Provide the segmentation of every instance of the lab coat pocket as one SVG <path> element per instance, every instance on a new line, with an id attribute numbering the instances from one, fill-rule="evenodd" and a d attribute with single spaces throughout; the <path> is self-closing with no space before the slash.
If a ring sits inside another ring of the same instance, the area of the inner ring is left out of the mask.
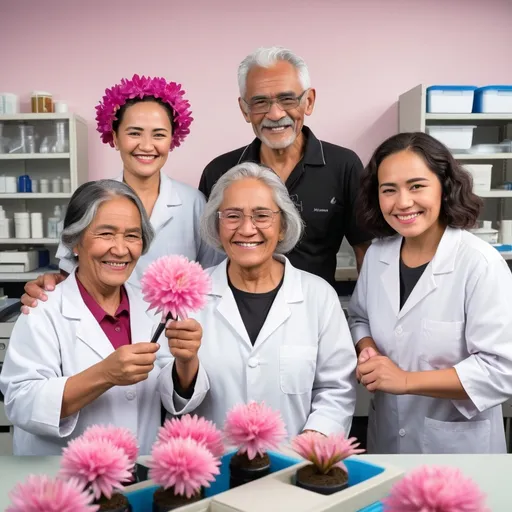
<path id="1" fill-rule="evenodd" d="M 466 454 L 474 454 L 489 453 L 491 444 L 491 425 L 489 420 L 470 421 L 460 422 L 445 422 L 429 418 L 425 418 L 424 426 L 423 449 L 423 453 L 430 454 L 455 453 Z"/>
<path id="2" fill-rule="evenodd" d="M 281 345 L 280 350 L 279 360 L 280 370 L 280 386 L 283 393 L 288 394 L 302 394 L 311 392 L 313 385 L 315 375 L 316 367 L 317 347 L 311 346 Z"/>
<path id="3" fill-rule="evenodd" d="M 451 367 L 461 361 L 465 356 L 466 347 L 464 341 L 464 322 L 460 321 L 450 322 L 437 321 L 426 319 L 422 319 L 422 342 L 420 358 L 427 362 L 433 369 L 441 369 Z"/>

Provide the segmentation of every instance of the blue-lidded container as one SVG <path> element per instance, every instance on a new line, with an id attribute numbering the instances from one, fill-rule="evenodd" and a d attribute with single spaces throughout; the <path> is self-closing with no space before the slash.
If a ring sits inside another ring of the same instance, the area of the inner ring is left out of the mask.
<path id="1" fill-rule="evenodd" d="M 352 459 L 350 458 L 344 461 L 349 474 L 349 487 L 356 485 L 380 474 L 384 471 L 384 468 L 369 462 L 366 462 L 360 459 Z M 153 495 L 158 486 L 155 485 L 125 493 L 132 508 L 132 512 L 152 512 Z M 236 452 L 231 452 L 221 457 L 220 473 L 210 487 L 205 489 L 205 497 L 208 498 L 229 490 L 229 483 L 230 479 L 229 464 L 232 457 Z M 302 461 L 279 453 L 272 452 L 268 452 L 271 466 L 269 471 L 272 473 L 288 468 L 301 462 Z M 359 512 L 380 512 L 383 510 L 382 506 L 379 502 L 364 508 Z"/>
<path id="2" fill-rule="evenodd" d="M 434 85 L 426 88 L 426 113 L 471 113 L 473 105 L 474 92 L 478 87 L 471 85 Z"/>
<path id="3" fill-rule="evenodd" d="M 488 85 L 488 86 L 477 88 L 474 94 L 473 113 L 512 113 L 512 85 Z"/>

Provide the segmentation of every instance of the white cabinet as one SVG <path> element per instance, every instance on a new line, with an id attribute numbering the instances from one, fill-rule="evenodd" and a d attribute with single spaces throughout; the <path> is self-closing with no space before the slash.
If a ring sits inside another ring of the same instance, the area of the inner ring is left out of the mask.
<path id="1" fill-rule="evenodd" d="M 0 251 L 16 248 L 44 248 L 49 250 L 50 264 L 56 265 L 55 254 L 59 240 L 55 237 L 48 237 L 47 219 L 52 216 L 56 204 L 65 209 L 72 194 L 77 187 L 88 180 L 87 133 L 87 125 L 83 119 L 73 113 L 53 114 L 21 114 L 0 116 L 0 204 L 5 211 L 7 217 L 12 219 L 15 212 L 41 212 L 43 220 L 43 238 L 15 238 L 14 220 L 10 224 L 10 238 L 0 238 Z M 6 282 L 24 282 L 32 279 L 49 269 L 40 268 L 29 272 L 0 272 L 0 284 Z M 18 177 L 25 175 L 38 182 L 38 192 L 20 191 L 18 187 Z M 48 180 L 48 190 L 41 191 L 41 179 Z M 60 185 L 59 191 L 53 191 L 52 182 L 57 179 Z M 4 183 L 10 177 L 11 190 L 4 188 Z M 16 181 L 16 190 L 12 190 L 13 177 Z"/>
<path id="2" fill-rule="evenodd" d="M 506 114 L 463 114 L 459 113 L 451 114 L 427 113 L 427 85 L 419 85 L 399 96 L 399 132 L 411 132 L 418 131 L 425 132 L 429 126 L 474 126 L 471 150 L 461 151 L 454 150 L 452 154 L 462 165 L 483 164 L 492 164 L 491 189 L 486 191 L 474 190 L 484 201 L 484 207 L 479 219 L 492 221 L 494 228 L 498 228 L 497 223 L 504 219 L 512 219 L 512 201 L 507 200 L 512 197 L 512 149 L 506 150 L 507 145 L 503 143 L 508 139 L 512 139 L 512 113 Z M 475 146 L 486 145 L 487 153 L 475 152 Z M 506 260 L 512 260 L 512 253 L 501 253 Z"/>

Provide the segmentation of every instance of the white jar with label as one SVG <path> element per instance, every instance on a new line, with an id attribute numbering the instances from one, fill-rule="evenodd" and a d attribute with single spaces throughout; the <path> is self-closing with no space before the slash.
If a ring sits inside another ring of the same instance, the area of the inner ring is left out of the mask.
<path id="1" fill-rule="evenodd" d="M 68 178 L 63 178 L 62 181 L 62 192 L 65 193 L 71 193 L 71 180 Z"/>
<path id="2" fill-rule="evenodd" d="M 44 178 L 42 178 L 39 183 L 40 187 L 40 193 L 47 194 L 49 193 L 49 180 Z"/>
<path id="3" fill-rule="evenodd" d="M 30 217 L 28 212 L 14 212 L 15 230 L 15 238 L 20 239 L 26 239 L 30 238 Z"/>
<path id="4" fill-rule="evenodd" d="M 33 212 L 30 214 L 31 224 L 31 233 L 33 239 L 41 239 L 44 237 L 43 228 L 43 218 L 41 212 Z"/>
<path id="5" fill-rule="evenodd" d="M 52 193 L 60 193 L 61 191 L 61 181 L 60 177 L 58 177 L 53 179 L 52 180 L 52 190 L 51 188 Z"/>

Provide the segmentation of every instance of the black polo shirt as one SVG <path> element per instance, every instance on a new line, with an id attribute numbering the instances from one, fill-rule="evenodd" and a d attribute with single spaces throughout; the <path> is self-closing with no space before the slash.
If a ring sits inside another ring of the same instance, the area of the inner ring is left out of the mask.
<path id="1" fill-rule="evenodd" d="M 355 216 L 355 202 L 360 180 L 360 174 L 363 168 L 361 161 L 353 151 L 339 146 L 318 140 L 309 128 L 303 127 L 306 143 L 304 155 L 286 181 L 286 186 L 305 223 L 305 232 L 302 239 L 287 256 L 294 266 L 322 277 L 334 286 L 335 281 L 336 255 L 345 236 L 352 246 L 372 240 L 371 236 L 357 228 Z M 207 198 L 219 177 L 239 163 L 250 161 L 260 163 L 260 153 L 261 141 L 256 138 L 251 144 L 222 155 L 210 162 L 204 170 L 200 181 L 199 188 Z"/>

